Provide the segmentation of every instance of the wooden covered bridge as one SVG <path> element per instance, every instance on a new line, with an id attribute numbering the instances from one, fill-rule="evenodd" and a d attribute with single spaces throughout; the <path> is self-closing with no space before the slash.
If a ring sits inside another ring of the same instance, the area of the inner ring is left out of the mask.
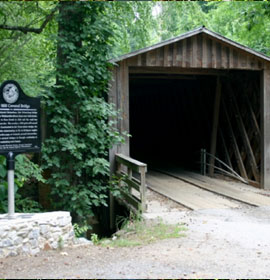
<path id="1" fill-rule="evenodd" d="M 185 170 L 186 180 L 189 180 L 189 172 L 199 172 L 200 150 L 205 149 L 210 156 L 207 162 L 209 175 L 216 171 L 226 169 L 214 156 L 223 162 L 231 170 L 249 184 L 265 189 L 270 189 L 270 57 L 262 54 L 209 30 L 203 26 L 182 35 L 122 56 L 111 61 L 115 63 L 109 95 L 110 102 L 114 103 L 121 114 L 117 124 L 119 130 L 131 134 L 124 144 L 113 148 L 110 152 L 110 159 L 112 171 L 116 171 L 116 162 L 120 165 L 125 165 L 128 169 L 126 181 L 143 193 L 144 179 L 140 182 L 132 176 L 132 171 L 146 173 L 146 165 L 140 165 L 140 161 L 146 163 L 149 169 L 160 170 L 175 176 L 179 175 L 180 170 Z M 132 161 L 130 157 L 139 161 Z M 119 173 L 123 172 L 119 166 Z"/>

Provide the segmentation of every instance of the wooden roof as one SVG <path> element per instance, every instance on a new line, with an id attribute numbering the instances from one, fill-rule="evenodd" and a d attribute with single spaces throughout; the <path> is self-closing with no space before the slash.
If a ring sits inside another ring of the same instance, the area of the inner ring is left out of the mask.
<path id="1" fill-rule="evenodd" d="M 199 27 L 199 28 L 173 38 L 136 51 L 134 51 L 111 60 L 110 61 L 114 63 L 118 63 L 122 61 L 127 61 L 128 66 L 172 66 L 190 68 L 242 69 L 247 69 L 258 70 L 270 67 L 270 57 L 263 54 L 229 39 L 204 27 Z"/>

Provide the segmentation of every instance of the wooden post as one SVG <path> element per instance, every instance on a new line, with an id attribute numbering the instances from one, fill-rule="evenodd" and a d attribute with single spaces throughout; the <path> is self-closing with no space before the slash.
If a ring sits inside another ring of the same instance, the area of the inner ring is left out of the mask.
<path id="1" fill-rule="evenodd" d="M 142 213 L 144 213 L 146 210 L 146 167 L 141 167 L 140 173 L 141 177 L 140 193 Z"/>
<path id="2" fill-rule="evenodd" d="M 121 133 L 125 132 L 129 133 L 129 71 L 128 66 L 126 61 L 125 60 L 120 62 L 120 66 L 119 70 L 120 72 L 120 77 L 119 81 L 117 85 L 118 89 L 117 89 L 119 104 L 118 104 L 121 114 L 120 127 L 120 131 Z M 119 150 L 117 151 L 127 156 L 129 156 L 130 151 L 128 150 L 130 149 L 129 144 L 129 137 L 125 137 L 125 142 L 121 145 Z"/>
<path id="3" fill-rule="evenodd" d="M 214 107 L 213 116 L 213 125 L 212 130 L 211 143 L 210 154 L 213 155 L 210 157 L 209 164 L 209 175 L 212 176 L 214 175 L 214 168 L 215 160 L 213 156 L 215 156 L 216 152 L 217 131 L 218 130 L 219 114 L 220 105 L 221 95 L 221 85 L 220 78 L 218 75 L 217 79 L 216 92 Z"/>
<path id="4" fill-rule="evenodd" d="M 261 187 L 265 189 L 270 189 L 270 69 L 264 69 L 261 74 L 261 116 L 261 161 Z"/>
<path id="5" fill-rule="evenodd" d="M 117 104 L 116 87 L 117 89 L 117 66 L 115 66 L 112 71 L 112 78 L 109 85 L 108 101 L 111 103 L 115 104 L 116 108 L 117 109 L 118 109 Z M 112 232 L 115 228 L 115 201 L 113 196 L 110 191 L 109 196 L 109 202 L 110 222 L 110 229 Z M 112 180 L 112 177 L 115 172 L 116 168 L 115 159 L 115 155 L 117 151 L 117 147 L 116 145 L 111 148 L 109 152 L 110 170 L 110 177 Z M 117 123 L 115 126 L 117 127 Z"/>

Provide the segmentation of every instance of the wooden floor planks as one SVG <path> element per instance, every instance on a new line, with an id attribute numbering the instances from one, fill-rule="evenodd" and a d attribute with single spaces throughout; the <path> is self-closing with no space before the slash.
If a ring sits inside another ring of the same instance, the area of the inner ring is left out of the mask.
<path id="1" fill-rule="evenodd" d="M 237 188 L 230 183 L 225 181 L 212 178 L 195 173 L 181 170 L 182 169 L 173 169 L 162 169 L 161 171 L 165 173 L 180 179 L 187 183 L 189 183 L 202 189 L 220 195 L 231 198 L 235 200 L 243 202 L 251 205 L 258 206 L 270 206 L 270 197 L 264 196 L 260 194 L 250 191 L 244 190 L 241 188 Z M 240 182 L 239 185 L 240 187 Z"/>
<path id="2" fill-rule="evenodd" d="M 146 178 L 148 186 L 155 191 L 181 204 L 190 209 L 195 210 L 201 209 L 222 208 L 234 208 L 240 206 L 235 202 L 231 201 L 208 191 L 203 190 L 190 184 L 162 173 L 153 171 L 149 171 Z"/>

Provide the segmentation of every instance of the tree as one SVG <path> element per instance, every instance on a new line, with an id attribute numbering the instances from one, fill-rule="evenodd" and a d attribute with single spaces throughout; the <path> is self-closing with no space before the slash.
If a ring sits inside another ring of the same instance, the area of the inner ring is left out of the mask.
<path id="1" fill-rule="evenodd" d="M 110 77 L 109 66 L 107 61 L 112 37 L 112 31 L 108 19 L 104 14 L 106 3 L 94 2 L 60 2 L 59 5 L 57 49 L 56 84 L 44 97 L 46 101 L 46 109 L 49 121 L 50 136 L 45 142 L 43 153 L 43 167 L 51 170 L 51 177 L 48 181 L 52 188 L 52 196 L 55 209 L 69 210 L 75 219 L 81 220 L 93 214 L 94 208 L 101 205 L 105 205 L 109 187 L 108 183 L 109 173 L 108 151 L 111 146 L 122 140 L 119 134 L 114 128 L 114 121 L 107 121 L 116 117 L 116 113 L 112 105 L 107 103 L 105 95 Z"/>
<path id="2" fill-rule="evenodd" d="M 50 38 L 56 30 L 56 24 L 53 20 L 56 12 L 56 6 L 54 2 L 37 2 L 33 3 L 23 1 L 11 2 L 0 2 L 0 80 L 14 79 L 18 81 L 27 94 L 35 96 L 41 93 L 41 84 L 51 84 L 53 80 L 48 78 L 48 74 L 53 68 L 55 48 L 54 41 Z"/>

